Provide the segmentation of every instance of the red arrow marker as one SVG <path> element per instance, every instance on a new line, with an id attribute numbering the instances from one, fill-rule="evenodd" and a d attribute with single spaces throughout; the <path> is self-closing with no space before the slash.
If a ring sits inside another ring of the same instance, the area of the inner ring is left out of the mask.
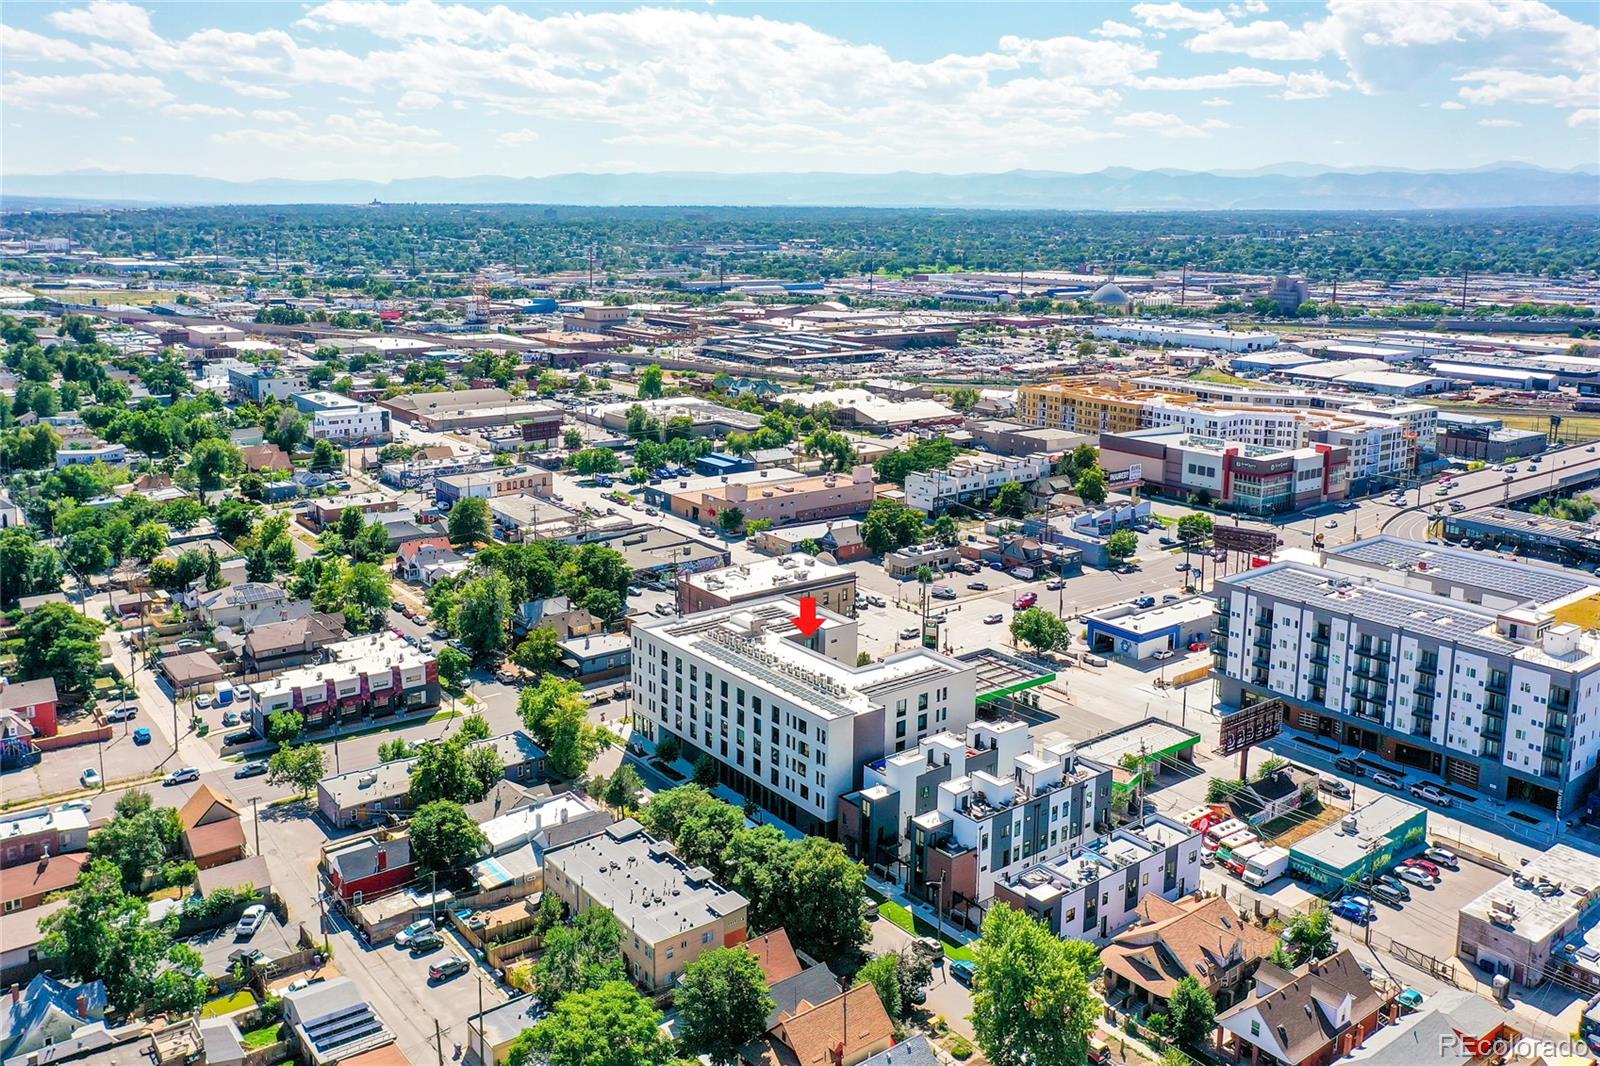
<path id="1" fill-rule="evenodd" d="M 792 620 L 797 629 L 806 637 L 810 637 L 823 626 L 824 620 L 817 615 L 817 604 L 814 597 L 804 597 L 800 600 L 801 612 L 799 617 Z"/>

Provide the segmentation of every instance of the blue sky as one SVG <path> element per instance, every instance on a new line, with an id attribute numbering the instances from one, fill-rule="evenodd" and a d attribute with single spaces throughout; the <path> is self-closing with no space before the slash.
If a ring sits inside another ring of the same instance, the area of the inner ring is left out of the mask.
<path id="1" fill-rule="evenodd" d="M 1334 165 L 1461 169 L 1509 159 L 1560 167 L 1600 162 L 1600 5 L 1513 0 L 1329 0 L 1325 3 L 923 3 L 482 5 L 448 2 L 152 3 L 99 0 L 84 4 L 11 2 L 0 13 L 0 169 L 13 174 L 79 169 L 193 173 L 219 177 L 393 178 L 406 176 L 672 170 L 992 171 L 1019 168 L 1088 171 L 1104 167 L 1245 169 L 1291 161 Z"/>

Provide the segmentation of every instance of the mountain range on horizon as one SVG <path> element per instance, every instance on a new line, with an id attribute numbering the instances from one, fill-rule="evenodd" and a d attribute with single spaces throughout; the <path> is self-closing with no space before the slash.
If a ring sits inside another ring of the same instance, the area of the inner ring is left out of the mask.
<path id="1" fill-rule="evenodd" d="M 1391 168 L 1336 168 L 1298 162 L 1243 170 L 1203 171 L 1114 167 L 1088 173 L 1018 170 L 991 173 L 689 172 L 568 173 L 539 177 L 482 176 L 405 178 L 389 180 L 264 178 L 240 181 L 193 175 L 78 170 L 51 174 L 14 174 L 0 177 L 0 207 L 8 210 L 78 206 L 361 204 L 370 202 L 460 204 L 551 204 L 600 207 L 663 206 L 941 208 L 1122 211 L 1281 210 L 1427 210 L 1529 207 L 1600 207 L 1600 167 L 1592 165 L 1560 170 L 1518 163 L 1498 163 L 1472 169 L 1420 171 Z"/>

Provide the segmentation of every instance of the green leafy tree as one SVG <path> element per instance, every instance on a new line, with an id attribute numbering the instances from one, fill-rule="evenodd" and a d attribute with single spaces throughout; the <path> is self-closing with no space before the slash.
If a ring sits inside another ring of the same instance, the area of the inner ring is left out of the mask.
<path id="1" fill-rule="evenodd" d="M 227 440 L 213 437 L 199 441 L 191 450 L 190 466 L 197 478 L 198 487 L 203 491 L 213 491 L 219 489 L 229 480 L 239 475 L 243 470 L 243 459 L 240 450 Z"/>
<path id="2" fill-rule="evenodd" d="M 744 512 L 738 507 L 728 507 L 720 512 L 717 519 L 719 528 L 730 535 L 739 533 L 743 529 L 745 522 Z"/>
<path id="3" fill-rule="evenodd" d="M 583 442 L 583 437 L 581 432 L 575 428 L 569 428 L 563 434 L 563 444 L 566 449 L 570 451 L 581 449 Z"/>
<path id="4" fill-rule="evenodd" d="M 641 373 L 639 382 L 638 395 L 641 399 L 659 398 L 663 395 L 664 381 L 664 373 L 661 366 L 653 364 L 644 369 Z"/>
<path id="5" fill-rule="evenodd" d="M 472 666 L 471 656 L 453 647 L 447 645 L 438 651 L 439 676 L 442 685 L 449 689 L 459 691 L 463 686 Z"/>
<path id="6" fill-rule="evenodd" d="M 135 530 L 127 549 L 127 554 L 143 563 L 148 564 L 168 546 L 169 529 L 164 525 L 155 521 L 142 522 Z"/>
<path id="7" fill-rule="evenodd" d="M 100 636 L 106 626 L 97 620 L 85 617 L 65 603 L 48 603 L 23 615 L 15 627 L 21 642 L 17 652 L 16 680 L 30 680 L 52 676 L 60 690 L 73 693 L 89 693 L 101 659 Z"/>
<path id="8" fill-rule="evenodd" d="M 442 743 L 424 744 L 417 749 L 411 777 L 410 795 L 413 802 L 419 804 L 445 799 L 462 805 L 481 801 L 503 774 L 503 764 L 492 745 L 471 745 L 467 737 L 459 732 Z"/>
<path id="9" fill-rule="evenodd" d="M 1080 473 L 1077 478 L 1074 489 L 1076 495 L 1088 504 L 1097 506 L 1104 503 L 1109 494 L 1109 481 L 1104 470 L 1097 465 Z"/>
<path id="10" fill-rule="evenodd" d="M 174 808 L 155 808 L 149 794 L 134 788 L 119 797 L 113 818 L 90 838 L 90 852 L 94 857 L 109 860 L 116 865 L 125 884 L 137 889 L 148 875 L 155 872 L 178 853 L 182 832 L 182 825 Z"/>
<path id="11" fill-rule="evenodd" d="M 1167 1035 L 1179 1046 L 1200 1051 L 1204 1050 L 1215 1029 L 1216 1019 L 1216 1005 L 1209 991 L 1192 976 L 1185 976 L 1178 981 L 1168 998 L 1167 1013 L 1168 1020 Z"/>
<path id="12" fill-rule="evenodd" d="M 19 597 L 36 593 L 59 590 L 63 575 L 62 563 L 58 554 L 52 549 L 37 543 L 37 532 L 31 529 L 14 527 L 0 531 L 0 604 L 13 605 Z"/>
<path id="13" fill-rule="evenodd" d="M 867 941 L 868 927 L 864 919 L 866 874 L 864 867 L 850 858 L 839 844 L 817 837 L 807 837 L 795 843 L 787 888 L 793 906 L 785 925 L 794 944 L 815 957 L 825 960 L 841 960 L 857 950 Z"/>
<path id="14" fill-rule="evenodd" d="M 540 1000 L 547 1004 L 554 1004 L 571 995 L 595 989 L 611 981 L 625 980 L 626 975 L 621 953 L 624 930 L 611 911 L 603 907 L 593 906 L 581 911 L 570 924 L 552 929 L 545 939 L 544 952 L 533 968 L 533 987 Z"/>
<path id="15" fill-rule="evenodd" d="M 1014 640 L 1032 647 L 1039 655 L 1064 647 L 1070 638 L 1067 624 L 1056 615 L 1037 607 L 1031 607 L 1015 613 L 1010 624 L 1010 630 Z"/>
<path id="16" fill-rule="evenodd" d="M 478 857 L 488 841 L 478 825 L 458 803 L 447 800 L 436 800 L 422 804 L 416 810 L 408 827 L 412 851 L 423 872 L 444 872 L 452 870 Z"/>
<path id="17" fill-rule="evenodd" d="M 606 448 L 590 448 L 573 453 L 568 460 L 568 465 L 581 476 L 589 476 L 612 473 L 620 469 L 620 461 L 614 452 Z"/>
<path id="18" fill-rule="evenodd" d="M 954 546 L 958 543 L 960 534 L 959 526 L 955 519 L 948 515 L 942 515 L 930 523 L 929 529 L 934 540 L 946 547 Z"/>
<path id="19" fill-rule="evenodd" d="M 480 660 L 491 659 L 502 655 L 509 640 L 513 609 L 511 584 L 503 574 L 496 572 L 467 581 L 459 590 L 459 599 L 454 618 L 454 629 L 466 652 Z"/>
<path id="20" fill-rule="evenodd" d="M 1186 514 L 1178 520 L 1176 530 L 1178 540 L 1184 545 L 1193 547 L 1202 544 L 1212 537 L 1214 530 L 1214 521 L 1212 516 L 1204 514 Z"/>
<path id="21" fill-rule="evenodd" d="M 989 911 L 974 949 L 976 957 L 972 1021 L 979 1046 L 993 1066 L 1082 1066 L 1102 1007 L 1082 969 L 1068 956 L 1064 943 L 1039 921 L 1008 906 L 995 906 Z"/>
<path id="22" fill-rule="evenodd" d="M 675 995 L 679 1040 L 689 1052 L 707 1056 L 715 1066 L 731 1066 L 739 1061 L 739 1049 L 764 1034 L 767 1016 L 775 1007 L 759 962 L 749 951 L 741 948 L 718 948 L 701 956 L 685 968 Z"/>
<path id="23" fill-rule="evenodd" d="M 379 566 L 373 563 L 360 563 L 350 567 L 344 572 L 340 597 L 345 626 L 355 633 L 369 633 L 382 628 L 391 600 L 391 587 L 389 575 Z"/>
<path id="24" fill-rule="evenodd" d="M 519 697 L 519 714 L 529 733 L 546 750 L 549 768 L 559 776 L 574 780 L 581 777 L 596 754 L 611 744 L 613 735 L 610 731 L 587 722 L 588 706 L 577 683 L 547 674 L 535 685 L 524 688 Z"/>
<path id="25" fill-rule="evenodd" d="M 717 759 L 707 754 L 701 754 L 694 762 L 694 783 L 708 789 L 714 787 L 718 783 L 719 775 Z"/>
<path id="26" fill-rule="evenodd" d="M 486 716 L 480 712 L 474 712 L 463 719 L 457 731 L 457 735 L 468 741 L 487 740 L 492 734 L 492 728 Z"/>
<path id="27" fill-rule="evenodd" d="M 323 750 L 315 744 L 285 745 L 271 756 L 268 763 L 267 782 L 274 786 L 286 785 L 292 787 L 302 797 L 309 795 L 326 772 Z"/>
<path id="28" fill-rule="evenodd" d="M 630 763 L 624 762 L 606 782 L 601 799 L 614 810 L 629 813 L 636 810 L 644 784 L 638 773 Z"/>
<path id="29" fill-rule="evenodd" d="M 487 500 L 477 497 L 466 497 L 456 502 L 449 513 L 447 526 L 451 544 L 458 546 L 469 546 L 489 542 L 492 538 L 491 512 Z"/>
<path id="30" fill-rule="evenodd" d="M 343 456 L 339 447 L 329 440 L 323 439 L 315 442 L 310 462 L 310 470 L 321 472 L 330 472 L 340 469 L 343 465 Z"/>
<path id="31" fill-rule="evenodd" d="M 891 1019 L 903 1019 L 907 1013 L 907 1003 L 901 987 L 899 959 L 895 954 L 886 954 L 873 959 L 862 966 L 855 976 L 854 987 L 870 983 L 876 990 L 885 1010 Z"/>
<path id="32" fill-rule="evenodd" d="M 994 498 L 992 507 L 995 514 L 1003 517 L 1022 518 L 1027 512 L 1027 492 L 1020 482 L 1009 482 L 1001 486 Z"/>
<path id="33" fill-rule="evenodd" d="M 304 729 L 305 721 L 303 713 L 292 710 L 281 710 L 269 715 L 267 723 L 267 739 L 280 743 L 288 743 L 297 738 Z"/>
<path id="34" fill-rule="evenodd" d="M 1136 554 L 1138 549 L 1138 541 L 1137 534 L 1131 529 L 1122 529 L 1114 532 L 1107 538 L 1106 547 L 1107 554 L 1111 559 L 1120 560 L 1129 558 Z"/>
<path id="35" fill-rule="evenodd" d="M 508 1066 L 662 1066 L 674 1059 L 671 1041 L 660 1031 L 661 1013 L 626 981 L 618 979 L 594 989 L 576 993 L 558 1001 L 551 1013 L 514 1040 L 508 1052 Z"/>
<path id="36" fill-rule="evenodd" d="M 511 659 L 517 665 L 534 674 L 549 673 L 561 660 L 562 653 L 556 629 L 547 625 L 533 628 L 512 653 Z"/>
<path id="37" fill-rule="evenodd" d="M 1296 967 L 1309 961 L 1322 959 L 1332 955 L 1335 949 L 1335 943 L 1330 914 L 1326 907 L 1317 907 L 1309 911 L 1296 913 L 1289 921 L 1285 937 L 1290 955 Z"/>

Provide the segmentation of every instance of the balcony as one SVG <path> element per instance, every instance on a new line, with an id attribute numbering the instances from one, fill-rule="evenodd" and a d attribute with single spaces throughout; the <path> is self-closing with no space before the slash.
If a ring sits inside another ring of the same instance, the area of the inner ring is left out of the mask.
<path id="1" fill-rule="evenodd" d="M 1410 731 L 1412 735 L 1424 738 L 1430 736 L 1432 725 L 1432 715 L 1412 714 Z"/>
<path id="2" fill-rule="evenodd" d="M 1271 648 L 1271 633 L 1258 634 L 1253 641 L 1254 646 L 1258 648 Z"/>
<path id="3" fill-rule="evenodd" d="M 1386 685 L 1389 679 L 1386 669 L 1373 670 L 1366 667 L 1358 667 L 1352 671 L 1352 676 L 1358 679 L 1380 685 Z"/>
<path id="4" fill-rule="evenodd" d="M 1325 631 L 1319 631 L 1314 633 L 1311 639 L 1312 643 L 1323 646 L 1327 646 L 1330 642 L 1331 636 L 1329 632 Z"/>

